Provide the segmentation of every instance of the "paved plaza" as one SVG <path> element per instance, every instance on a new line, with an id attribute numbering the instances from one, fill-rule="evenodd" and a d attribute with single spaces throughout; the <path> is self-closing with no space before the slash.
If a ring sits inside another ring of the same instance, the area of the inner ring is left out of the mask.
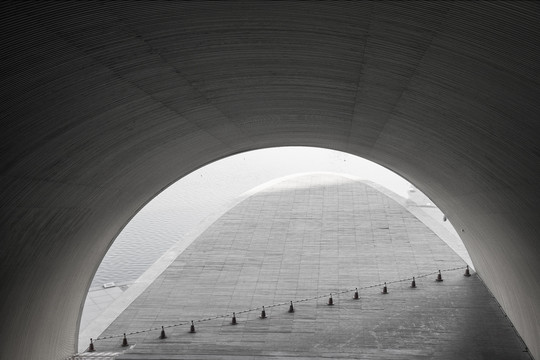
<path id="1" fill-rule="evenodd" d="M 365 183 L 331 175 L 294 177 L 249 197 L 222 216 L 204 232 L 113 322 L 94 344 L 97 352 L 121 353 L 117 359 L 277 359 L 281 358 L 356 359 L 530 359 L 512 326 L 478 276 L 463 277 L 465 263 L 441 239 L 401 205 Z M 161 326 L 165 327 L 167 339 L 159 339 Z M 121 347 L 123 333 L 127 333 L 128 346 Z M 232 312 L 237 314 L 237 325 L 231 325 Z M 442 270 L 442 282 L 436 282 L 438 269 Z M 388 294 L 382 294 L 384 281 L 388 283 Z M 359 300 L 353 299 L 355 287 L 359 289 Z M 412 276 L 416 277 L 416 288 L 410 288 Z M 263 305 L 268 318 L 260 319 Z M 193 319 L 196 332 L 190 332 L 190 323 Z M 295 312 L 288 312 L 292 300 Z M 328 306 L 330 294 L 334 305 Z"/>

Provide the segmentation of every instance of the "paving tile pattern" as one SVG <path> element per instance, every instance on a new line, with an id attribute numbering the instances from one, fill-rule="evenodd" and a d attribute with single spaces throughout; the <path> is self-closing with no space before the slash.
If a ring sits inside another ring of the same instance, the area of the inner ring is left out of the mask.
<path id="1" fill-rule="evenodd" d="M 84 309 L 82 315 L 80 328 L 83 329 L 87 326 L 97 317 L 120 296 L 123 292 L 123 287 L 113 287 L 111 288 L 95 290 L 89 292 L 85 301 Z"/>
<path id="2" fill-rule="evenodd" d="M 397 203 L 365 184 L 339 177 L 318 175 L 291 179 L 250 197 L 220 218 L 176 259 L 174 263 L 101 335 L 118 334 L 240 311 L 273 304 L 406 278 L 443 269 L 464 266 L 463 261 L 443 242 L 425 226 Z M 530 359 L 509 322 L 477 276 L 464 277 L 462 269 L 443 273 L 444 282 L 435 282 L 435 275 L 417 279 L 418 289 L 410 289 L 410 281 L 389 284 L 389 294 L 382 296 L 380 287 L 362 290 L 358 301 L 352 300 L 352 292 L 333 296 L 335 306 L 327 306 L 327 297 L 295 304 L 295 313 L 287 313 L 288 305 L 266 308 L 268 319 L 259 319 L 260 309 L 237 315 L 238 325 L 230 326 L 230 317 L 195 324 L 197 333 L 189 333 L 189 325 L 167 328 L 168 339 L 158 339 L 159 331 L 130 335 L 128 341 L 132 347 L 121 349 L 121 338 L 96 341 L 96 348 L 101 351 L 126 350 L 120 359 L 275 359 L 279 358 L 408 359 L 414 358 L 461 359 Z"/>

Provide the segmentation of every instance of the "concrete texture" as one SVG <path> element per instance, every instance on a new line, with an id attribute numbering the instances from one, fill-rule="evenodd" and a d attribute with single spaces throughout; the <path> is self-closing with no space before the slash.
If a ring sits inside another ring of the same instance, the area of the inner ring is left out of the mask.
<path id="1" fill-rule="evenodd" d="M 312 184 L 317 182 L 317 177 L 322 175 L 327 176 L 331 174 L 311 173 L 300 175 L 283 177 L 262 185 L 236 198 L 234 202 L 230 202 L 229 206 L 223 207 L 218 210 L 214 208 L 213 215 L 208 217 L 166 252 L 133 283 L 120 286 L 123 291 L 111 289 L 91 288 L 87 296 L 82 314 L 79 335 L 79 352 L 83 352 L 88 346 L 88 338 L 96 338 L 109 327 L 112 322 L 139 296 L 148 288 L 175 259 L 213 223 L 226 212 L 252 195 L 266 188 L 295 177 L 310 175 Z M 444 222 L 442 218 L 443 214 L 435 207 L 429 204 L 430 200 L 415 189 L 410 189 L 408 198 L 406 199 L 378 184 L 347 175 L 341 174 L 336 179 L 344 178 L 353 181 L 360 181 L 394 200 L 419 220 L 437 236 L 442 240 L 466 263 L 473 269 L 470 258 L 458 236 L 448 222 Z"/>
<path id="2" fill-rule="evenodd" d="M 536 356 L 540 358 L 540 247 L 538 242 L 540 205 L 540 120 L 540 43 L 540 5 L 536 2 L 377 2 L 313 3 L 83 2 L 1 3 L 0 31 L 2 50 L 0 97 L 2 159 L 0 169 L 0 283 L 5 299 L 0 305 L 0 357 L 14 359 L 60 359 L 75 353 L 82 304 L 96 268 L 119 231 L 144 204 L 178 178 L 212 161 L 244 151 L 272 146 L 303 145 L 335 149 L 368 158 L 404 176 L 433 200 L 459 230 L 478 272 Z"/>
<path id="3" fill-rule="evenodd" d="M 463 276 L 463 268 L 443 273 L 443 282 L 436 282 L 434 271 L 465 266 L 463 261 L 441 240 L 403 207 L 370 186 L 341 177 L 316 175 L 299 177 L 285 181 L 250 197 L 226 213 L 185 250 L 149 288 L 120 315 L 95 343 L 97 352 L 124 352 L 118 359 L 249 359 L 303 358 L 406 359 L 416 358 L 459 359 L 531 359 L 506 317 L 476 274 L 469 278 Z M 160 330 L 131 334 L 141 330 L 166 326 L 167 340 L 158 339 Z M 122 337 L 107 339 L 110 335 L 128 333 L 129 347 L 121 348 Z M 288 313 L 289 302 L 316 296 L 322 298 L 294 303 L 295 313 Z M 360 287 L 360 300 L 352 300 L 354 292 L 336 293 Z M 417 289 L 410 289 L 410 277 L 429 273 L 427 277 L 416 277 Z M 189 320 L 195 320 L 196 333 L 189 334 Z M 237 312 L 237 326 L 230 325 L 232 311 Z M 389 294 L 381 294 L 383 281 L 388 281 Z M 327 306 L 329 293 L 333 293 L 334 307 Z M 259 319 L 264 304 L 268 319 Z M 226 317 L 205 321 L 197 321 L 222 314 Z"/>

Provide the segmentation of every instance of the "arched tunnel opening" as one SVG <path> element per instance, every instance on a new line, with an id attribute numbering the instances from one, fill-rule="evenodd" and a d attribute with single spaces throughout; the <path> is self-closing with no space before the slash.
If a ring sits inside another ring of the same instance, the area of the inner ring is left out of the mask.
<path id="1" fill-rule="evenodd" d="M 341 152 L 305 147 L 282 147 L 241 153 L 209 164 L 187 175 L 170 186 L 154 198 L 136 214 L 117 237 L 105 256 L 91 284 L 82 314 L 79 336 L 79 351 L 86 350 L 88 338 L 96 339 L 122 311 L 156 279 L 163 270 L 203 232 L 223 215 L 248 197 L 268 187 L 292 177 L 311 174 L 316 178 L 333 174 L 353 180 L 367 182 L 397 202 L 417 217 L 473 268 L 473 264 L 458 234 L 444 214 L 418 189 L 395 173 L 364 159 Z M 306 184 L 307 189 L 319 184 L 315 181 L 312 185 Z"/>
<path id="2" fill-rule="evenodd" d="M 1 140 L 0 285 L 4 298 L 0 304 L 0 357 L 15 359 L 62 359 L 74 353 L 79 316 L 92 275 L 115 237 L 134 214 L 165 187 L 194 170 L 220 158 L 258 148 L 293 145 L 322 147 L 346 152 L 374 161 L 417 184 L 450 218 L 466 244 L 477 270 L 524 340 L 533 356 L 540 357 L 540 301 L 538 219 L 540 211 L 539 89 L 539 6 L 537 2 L 457 3 L 360 2 L 350 3 L 205 3 L 27 2 L 1 4 L 0 29 L 3 49 L 0 88 Z"/>

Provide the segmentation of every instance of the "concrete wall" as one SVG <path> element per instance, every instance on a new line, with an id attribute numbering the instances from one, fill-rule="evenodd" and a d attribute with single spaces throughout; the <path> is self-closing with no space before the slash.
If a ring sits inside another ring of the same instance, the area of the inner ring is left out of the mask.
<path id="1" fill-rule="evenodd" d="M 284 145 L 309 145 L 345 151 L 378 162 L 410 180 L 436 203 L 459 229 L 477 270 L 510 317 L 536 358 L 540 357 L 540 246 L 538 242 L 540 202 L 540 150 L 537 142 L 540 134 L 539 4 L 534 2 L 460 3 L 250 3 L 71 3 L 24 3 L 1 5 L 0 152 L 0 287 L 4 297 L 0 305 L 0 357 L 15 359 L 59 359 L 74 353 L 81 306 L 95 270 L 118 232 L 145 203 L 168 185 L 193 170 L 219 158 L 247 150 Z"/>

